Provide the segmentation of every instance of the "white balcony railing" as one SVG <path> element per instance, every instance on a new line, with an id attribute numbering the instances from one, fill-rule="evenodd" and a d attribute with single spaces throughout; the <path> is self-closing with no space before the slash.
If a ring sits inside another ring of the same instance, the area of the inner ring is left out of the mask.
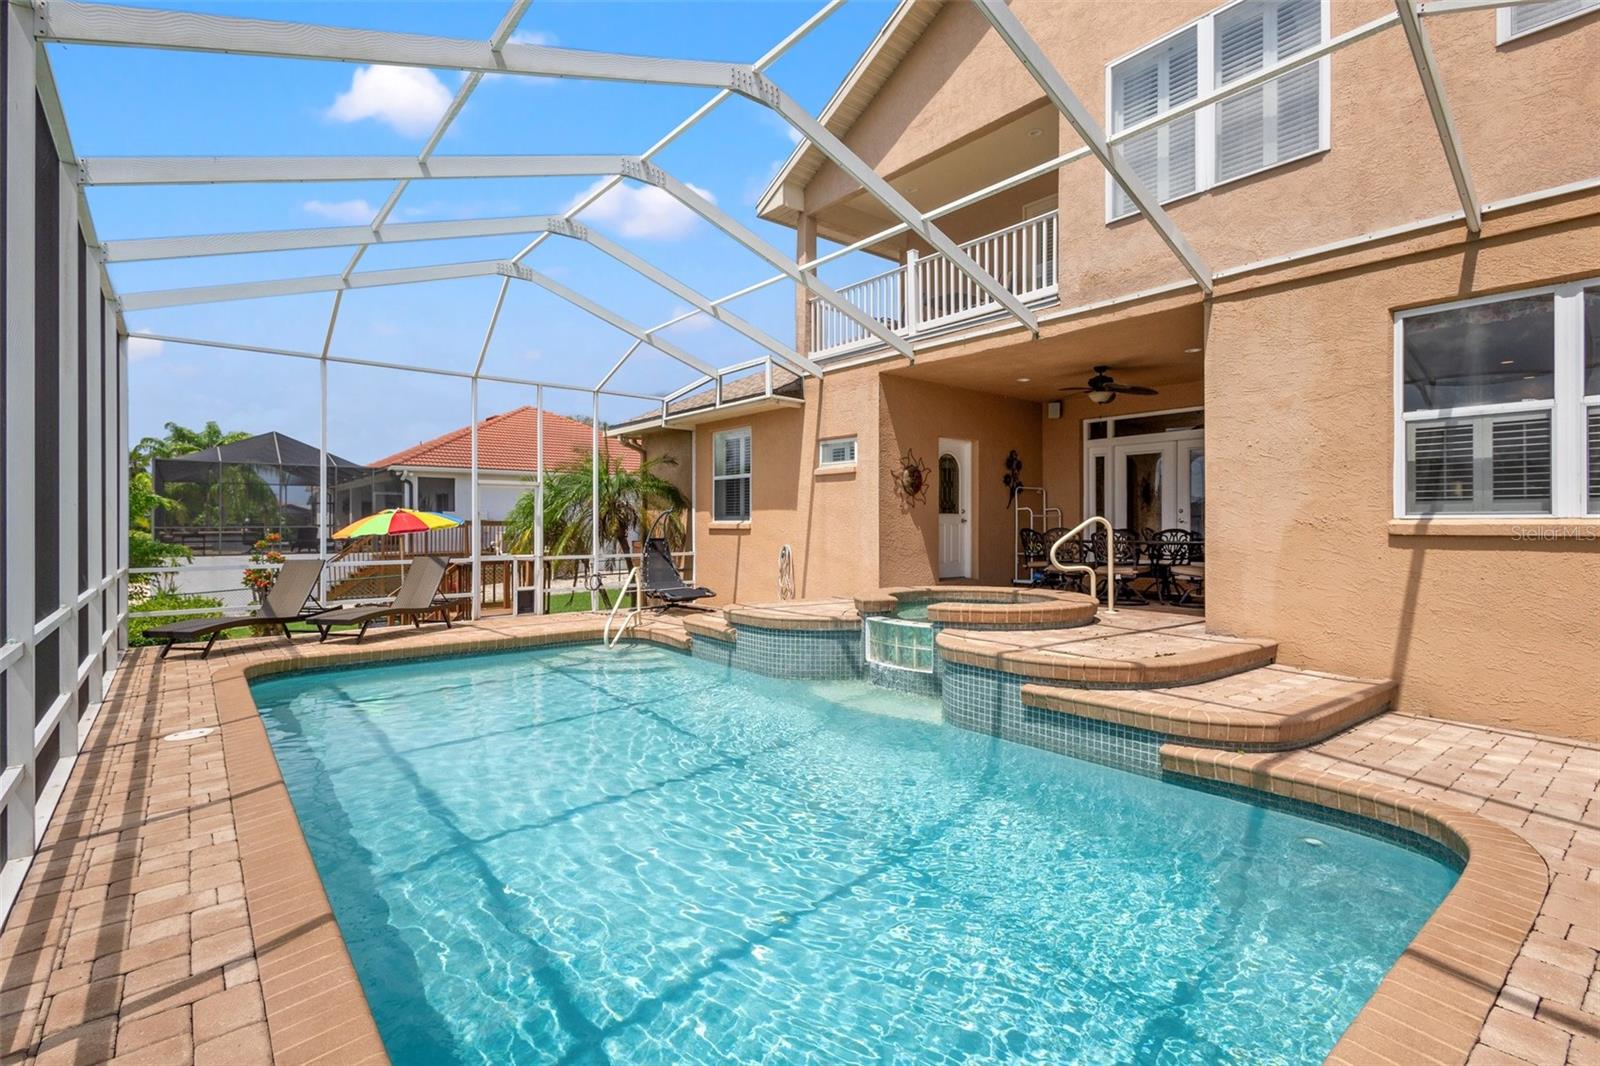
<path id="1" fill-rule="evenodd" d="M 910 253 L 906 264 L 839 289 L 842 297 L 894 332 L 904 337 L 942 328 L 996 311 L 1000 305 L 942 254 L 920 256 Z M 1050 296 L 1057 292 L 1057 257 L 1058 213 L 1053 211 L 962 244 L 961 249 L 1021 300 L 1030 301 Z M 810 355 L 824 356 L 879 343 L 870 331 L 828 303 L 813 297 L 810 302 Z"/>

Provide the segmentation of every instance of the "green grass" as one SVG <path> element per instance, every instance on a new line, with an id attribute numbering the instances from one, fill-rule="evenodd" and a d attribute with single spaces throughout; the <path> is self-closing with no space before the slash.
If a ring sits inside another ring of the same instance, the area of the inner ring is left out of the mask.
<path id="1" fill-rule="evenodd" d="M 582 612 L 591 610 L 590 594 L 586 589 L 562 593 L 552 592 L 548 594 L 546 613 L 552 614 L 559 613 Z M 601 599 L 601 610 L 609 610 L 608 601 Z M 627 598 L 630 602 L 633 598 L 631 594 Z"/>

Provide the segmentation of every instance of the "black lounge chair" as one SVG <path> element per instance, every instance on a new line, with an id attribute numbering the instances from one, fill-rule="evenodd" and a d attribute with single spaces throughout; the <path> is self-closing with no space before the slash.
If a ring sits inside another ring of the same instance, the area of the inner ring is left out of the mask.
<path id="1" fill-rule="evenodd" d="M 305 620 L 323 609 L 313 595 L 324 563 L 317 559 L 292 559 L 283 563 L 259 611 L 247 616 L 182 620 L 144 630 L 145 637 L 166 639 L 161 655 L 164 660 L 176 643 L 207 638 L 200 658 L 207 657 L 218 637 L 226 630 L 246 625 L 278 625 L 286 638 L 292 638 L 288 623 Z M 307 609 L 307 603 L 316 603 L 316 608 Z"/>
<path id="2" fill-rule="evenodd" d="M 419 556 L 412 561 L 394 598 L 387 604 L 351 606 L 325 611 L 305 619 L 319 630 L 319 641 L 326 641 L 333 627 L 340 625 L 359 625 L 356 642 L 360 642 L 371 623 L 379 618 L 394 617 L 410 620 L 419 629 L 425 615 L 436 613 L 449 629 L 450 601 L 440 594 L 440 587 L 449 564 L 447 559 L 437 556 Z"/>
<path id="3" fill-rule="evenodd" d="M 643 595 L 645 599 L 662 601 L 656 607 L 662 610 L 675 606 L 686 606 L 701 598 L 716 595 L 713 591 L 703 587 L 691 586 L 684 582 L 680 572 L 672 560 L 666 538 L 652 537 L 646 540 L 643 555 Z"/>

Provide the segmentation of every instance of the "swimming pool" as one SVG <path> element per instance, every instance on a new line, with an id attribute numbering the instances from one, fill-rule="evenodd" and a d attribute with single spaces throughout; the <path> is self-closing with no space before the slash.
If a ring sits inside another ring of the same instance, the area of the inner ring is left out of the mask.
<path id="1" fill-rule="evenodd" d="M 507 1062 L 615 1063 L 953 1061 L 1319 1062 L 1456 879 L 1453 865 L 1375 836 L 939 724 L 939 704 L 853 682 L 780 682 L 646 646 L 586 646 L 399 663 L 277 676 L 251 685 L 309 843 L 390 1054 L 396 1063 Z"/>

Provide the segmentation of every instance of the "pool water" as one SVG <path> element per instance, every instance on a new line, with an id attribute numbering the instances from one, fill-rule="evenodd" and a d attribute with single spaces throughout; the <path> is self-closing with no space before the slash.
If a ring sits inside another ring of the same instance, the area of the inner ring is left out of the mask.
<path id="1" fill-rule="evenodd" d="M 1455 880 L 1452 865 L 1370 835 L 939 724 L 938 704 L 852 682 L 778 682 L 643 645 L 604 651 L 591 645 L 282 675 L 252 686 L 318 867 L 391 1057 L 400 1065 L 448 1063 L 1319 1062 Z"/>
<path id="2" fill-rule="evenodd" d="M 1013 604 L 1017 602 L 1013 599 L 981 599 L 973 598 L 956 601 L 935 599 L 903 602 L 897 602 L 893 616 L 900 619 L 925 622 L 929 620 L 929 609 L 934 603 L 949 602 L 958 602 L 964 604 Z"/>

